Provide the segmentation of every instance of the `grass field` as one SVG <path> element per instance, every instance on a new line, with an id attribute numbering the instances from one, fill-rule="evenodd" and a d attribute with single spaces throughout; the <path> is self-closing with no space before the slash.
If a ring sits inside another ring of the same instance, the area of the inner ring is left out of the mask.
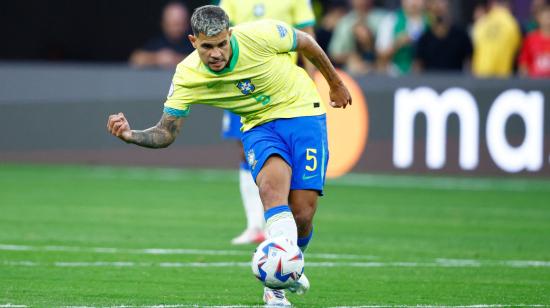
<path id="1" fill-rule="evenodd" d="M 63 166 L 28 166 L 0 165 L 0 307 L 37 307 L 82 306 L 89 307 L 154 306 L 167 307 L 261 305 L 261 285 L 252 275 L 248 266 L 254 246 L 232 247 L 228 241 L 242 230 L 245 222 L 237 185 L 237 173 L 228 171 L 188 171 L 161 169 Z M 321 199 L 315 222 L 315 236 L 306 255 L 306 272 L 312 283 L 312 290 L 304 296 L 288 296 L 297 307 L 386 306 L 439 306 L 530 307 L 550 305 L 550 182 L 538 180 L 468 179 L 351 175 L 327 183 L 326 196 Z"/>

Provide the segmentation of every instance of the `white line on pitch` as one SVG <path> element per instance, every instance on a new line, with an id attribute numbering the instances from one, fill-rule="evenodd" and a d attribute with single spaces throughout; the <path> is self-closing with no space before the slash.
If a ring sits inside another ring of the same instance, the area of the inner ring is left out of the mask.
<path id="1" fill-rule="evenodd" d="M 115 248 L 95 247 L 60 246 L 38 246 L 22 245 L 0 244 L 0 251 L 24 251 L 67 252 L 86 252 L 110 254 L 134 254 L 157 255 L 207 255 L 230 256 L 251 256 L 253 252 L 252 250 L 245 251 L 243 250 L 215 250 L 193 249 L 166 249 L 156 248 L 134 249 Z M 356 260 L 375 259 L 378 257 L 366 255 L 342 254 L 316 253 L 309 253 L 307 257 L 315 259 L 341 259 Z"/>
<path id="2" fill-rule="evenodd" d="M 438 259 L 434 262 L 306 262 L 306 267 L 340 268 L 344 267 L 353 268 L 373 268 L 390 267 L 429 268 L 433 267 L 450 268 L 487 267 L 528 268 L 550 268 L 550 262 L 542 261 L 521 261 L 517 260 L 507 261 L 482 261 L 464 260 L 468 262 L 458 262 L 455 260 Z M 147 262 L 117 261 L 118 262 L 104 261 L 87 262 L 75 261 L 60 261 L 49 263 L 43 263 L 24 260 L 22 261 L 4 261 L 0 264 L 7 266 L 26 266 L 30 267 L 39 266 L 70 267 L 115 267 L 120 268 L 143 267 L 182 268 L 201 268 L 224 267 L 250 267 L 250 262 L 159 262 L 161 263 Z"/>
<path id="3" fill-rule="evenodd" d="M 548 305 L 532 304 L 478 304 L 476 305 L 460 305 L 456 306 L 438 305 L 374 305 L 352 306 L 346 306 L 328 307 L 331 308 L 493 308 L 516 307 L 523 307 L 527 308 L 532 307 L 548 307 Z"/>
<path id="4" fill-rule="evenodd" d="M 532 304 L 479 304 L 475 305 L 373 305 L 351 306 L 344 306 L 328 307 L 331 308 L 497 308 L 514 307 L 527 308 L 548 307 L 548 305 Z M 235 308 L 258 307 L 266 307 L 264 306 L 238 305 L 212 305 L 190 304 L 169 304 L 165 305 L 161 304 L 162 305 L 142 306 L 122 305 L 101 307 L 89 306 L 65 306 L 62 308 L 193 308 L 197 307 L 212 308 Z"/>
<path id="5" fill-rule="evenodd" d="M 245 308 L 262 307 L 266 306 L 260 306 L 254 305 L 256 306 L 246 305 L 213 305 L 191 304 L 177 304 L 169 305 L 160 304 L 162 305 L 142 306 L 123 305 L 115 306 L 107 306 L 103 307 L 87 306 L 63 306 L 63 308 Z"/>
<path id="6" fill-rule="evenodd" d="M 25 308 L 29 306 L 23 305 L 12 304 L 8 303 L 9 304 L 0 304 L 0 308 Z"/>
<path id="7" fill-rule="evenodd" d="M 469 267 L 496 266 L 516 268 L 537 267 L 550 267 L 550 261 L 532 260 L 502 260 L 498 261 L 482 260 L 455 259 L 438 258 L 432 261 L 426 262 L 358 262 L 308 262 L 308 266 L 345 267 Z M 233 250 L 211 250 L 189 249 L 163 249 L 157 248 L 133 249 L 91 247 L 63 246 L 44 246 L 12 245 L 0 244 L 0 251 L 23 251 L 88 252 L 108 254 L 141 254 L 164 255 L 206 255 L 229 256 L 251 256 L 251 251 Z M 359 255 L 339 254 L 319 254 L 309 253 L 307 256 L 308 260 L 313 259 L 350 260 L 359 260 L 380 259 L 379 257 Z M 128 265 L 124 262 L 118 264 L 113 262 L 102 265 L 98 262 L 85 264 L 96 264 L 85 266 L 136 266 L 132 262 Z M 206 263 L 196 263 L 195 267 L 204 266 L 236 266 L 230 262 L 226 264 L 222 262 L 217 265 L 202 265 Z M 17 265 L 22 266 L 34 266 L 35 264 L 31 261 L 18 261 Z M 174 263 L 174 266 L 189 267 L 188 263 L 185 265 L 176 265 L 180 263 Z M 171 266 L 168 264 L 160 266 L 166 267 Z"/>

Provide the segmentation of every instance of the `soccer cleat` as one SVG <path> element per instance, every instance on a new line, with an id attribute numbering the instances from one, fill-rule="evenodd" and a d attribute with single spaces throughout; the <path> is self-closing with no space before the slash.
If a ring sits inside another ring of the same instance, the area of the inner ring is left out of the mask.
<path id="1" fill-rule="evenodd" d="M 242 233 L 236 237 L 231 240 L 231 243 L 235 245 L 241 245 L 246 244 L 259 243 L 263 242 L 265 239 L 265 235 L 263 231 L 264 230 L 254 229 L 247 229 Z"/>
<path id="2" fill-rule="evenodd" d="M 293 306 L 291 304 L 285 296 L 285 291 L 283 290 L 279 290 L 273 289 L 266 287 L 264 287 L 264 294 L 263 299 L 267 307 L 273 307 L 271 306 L 279 307 L 283 306 L 284 307 L 289 307 Z"/>
<path id="3" fill-rule="evenodd" d="M 302 274 L 302 275 L 293 285 L 288 288 L 288 290 L 299 295 L 302 295 L 308 291 L 310 287 L 310 284 L 308 278 L 304 275 L 306 274 Z"/>

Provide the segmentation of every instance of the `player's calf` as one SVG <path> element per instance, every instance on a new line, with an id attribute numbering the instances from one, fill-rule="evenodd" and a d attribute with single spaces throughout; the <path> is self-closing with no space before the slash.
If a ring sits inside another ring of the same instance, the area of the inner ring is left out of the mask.
<path id="1" fill-rule="evenodd" d="M 293 190 L 290 194 L 290 206 L 296 222 L 298 230 L 298 241 L 305 242 L 305 247 L 311 238 L 313 228 L 312 223 L 317 207 L 317 201 L 318 195 L 317 191 L 311 190 Z"/>

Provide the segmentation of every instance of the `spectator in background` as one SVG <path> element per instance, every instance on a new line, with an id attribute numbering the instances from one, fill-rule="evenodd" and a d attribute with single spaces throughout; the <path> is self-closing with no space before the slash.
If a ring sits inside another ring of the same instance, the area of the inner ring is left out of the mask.
<path id="1" fill-rule="evenodd" d="M 414 48 L 415 44 L 424 32 L 428 24 L 428 19 L 424 12 L 424 0 L 402 0 L 402 9 L 388 16 L 383 20 L 379 30 L 376 45 L 377 57 L 379 69 L 392 75 L 401 75 L 409 73 L 412 69 L 415 53 Z"/>
<path id="2" fill-rule="evenodd" d="M 545 5 L 538 10 L 537 19 L 539 29 L 530 33 L 524 40 L 519 60 L 519 64 L 520 74 L 524 76 L 528 76 L 532 78 L 550 78 L 550 5 Z"/>
<path id="3" fill-rule="evenodd" d="M 337 25 L 329 45 L 329 54 L 337 65 L 345 67 L 349 72 L 357 74 L 362 73 L 366 73 L 371 69 L 375 54 L 375 35 L 382 20 L 386 14 L 385 11 L 374 8 L 373 0 L 350 0 L 352 11 L 342 18 Z"/>
<path id="4" fill-rule="evenodd" d="M 315 30 L 315 36 L 318 43 L 323 50 L 328 54 L 329 54 L 328 50 L 330 42 L 332 38 L 334 30 L 341 19 L 348 13 L 347 0 L 332 0 L 327 4 L 325 13 L 324 13 L 320 22 Z"/>
<path id="5" fill-rule="evenodd" d="M 465 30 L 459 28 L 452 23 L 449 7 L 449 0 L 428 0 L 428 15 L 430 19 L 430 27 L 419 39 L 416 50 L 415 71 L 454 71 L 458 72 L 463 70 L 472 53 L 472 45 L 469 37 Z"/>
<path id="6" fill-rule="evenodd" d="M 531 5 L 531 19 L 526 22 L 523 26 L 523 29 L 524 33 L 529 33 L 538 29 L 539 26 L 537 20 L 537 15 L 540 10 L 548 3 L 548 0 L 532 0 Z"/>
<path id="7" fill-rule="evenodd" d="M 176 2 L 172 2 L 165 6 L 162 16 L 161 28 L 163 32 L 161 36 L 152 39 L 142 47 L 134 51 L 130 57 L 130 64 L 137 67 L 150 67 L 173 68 L 194 50 L 187 36 L 190 32 L 189 21 L 189 13 L 186 7 L 182 3 Z"/>
<path id="8" fill-rule="evenodd" d="M 505 78 L 510 76 L 513 72 L 514 60 L 520 44 L 521 36 L 519 25 L 512 15 L 508 7 L 508 1 L 504 0 L 489 0 L 487 13 L 476 21 L 473 28 L 473 39 L 474 51 L 472 65 L 472 72 L 479 77 L 498 77 Z"/>

